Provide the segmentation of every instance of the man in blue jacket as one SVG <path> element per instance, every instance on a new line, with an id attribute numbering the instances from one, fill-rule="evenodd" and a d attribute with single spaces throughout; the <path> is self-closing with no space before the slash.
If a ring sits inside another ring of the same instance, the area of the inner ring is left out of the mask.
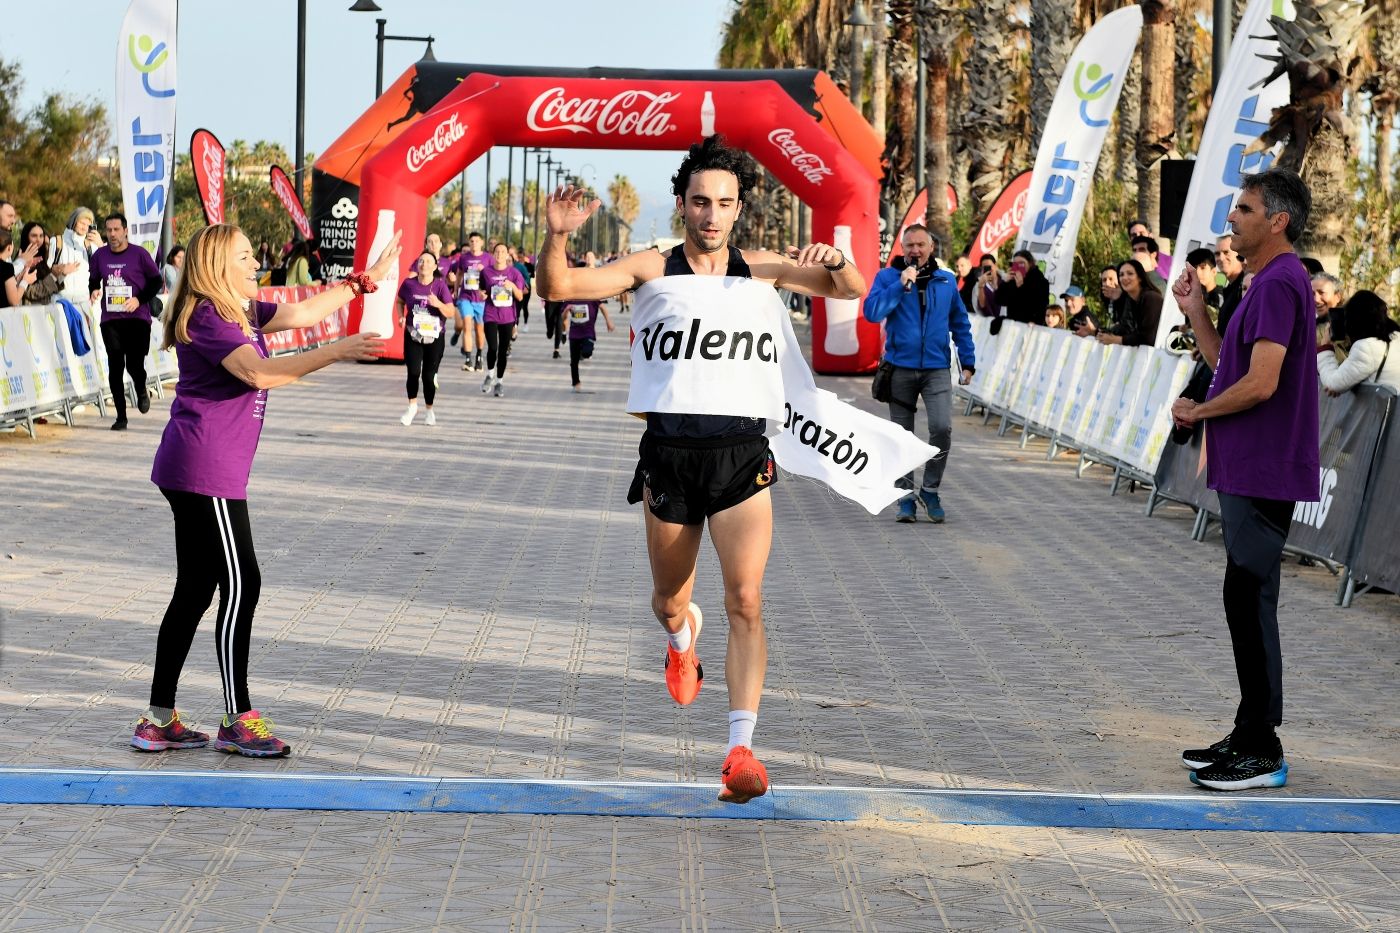
<path id="1" fill-rule="evenodd" d="M 938 268 L 933 256 L 933 242 L 926 227 L 914 224 L 903 233 L 903 264 L 879 271 L 862 308 L 865 318 L 874 323 L 884 322 L 886 338 L 884 360 L 895 366 L 891 386 L 890 419 L 913 433 L 918 399 L 923 398 L 928 422 L 929 443 L 939 448 L 939 453 L 925 464 L 921 488 L 916 486 L 913 470 L 898 483 L 911 492 L 898 502 L 897 522 L 916 522 L 916 502 L 922 504 L 930 521 L 938 524 L 945 520 L 939 490 L 951 441 L 951 364 L 950 335 L 956 344 L 961 371 L 960 385 L 969 383 L 975 367 L 974 346 L 966 307 L 959 294 L 955 277 L 949 271 Z"/>

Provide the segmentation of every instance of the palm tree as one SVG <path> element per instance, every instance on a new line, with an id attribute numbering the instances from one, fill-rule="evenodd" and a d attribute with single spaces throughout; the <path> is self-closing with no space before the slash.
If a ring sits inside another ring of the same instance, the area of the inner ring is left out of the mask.
<path id="1" fill-rule="evenodd" d="M 926 108 L 928 121 L 925 129 L 927 152 L 918 155 L 926 160 L 926 199 L 925 221 L 930 231 L 944 247 L 944 259 L 952 248 L 951 223 L 945 196 L 950 174 L 947 106 L 950 68 L 951 17 L 944 6 L 927 3 L 918 5 L 916 12 L 920 51 L 926 65 Z"/>
<path id="2" fill-rule="evenodd" d="M 887 60 L 890 105 L 888 113 L 882 162 L 885 167 L 881 196 L 887 210 L 886 219 L 892 224 L 900 219 L 893 215 L 907 208 L 915 196 L 913 163 L 916 132 L 915 92 L 916 76 L 914 0 L 891 0 L 889 7 L 889 44 Z"/>
<path id="3" fill-rule="evenodd" d="M 1013 78 L 1013 30 L 1011 21 L 1012 3 L 1008 0 L 987 0 L 973 5 L 967 14 L 972 40 L 971 52 L 964 71 L 968 84 L 968 97 L 963 118 L 963 133 L 970 148 L 969 181 L 974 216 L 982 216 L 1005 183 L 1013 128 L 1012 98 L 1014 94 L 1009 78 Z"/>
<path id="4" fill-rule="evenodd" d="M 614 176 L 607 189 L 609 200 L 617 217 L 630 233 L 640 211 L 640 200 L 635 188 L 627 176 L 619 174 Z"/>
<path id="5" fill-rule="evenodd" d="M 1176 0 L 1139 0 L 1143 10 L 1141 111 L 1136 144 L 1139 214 L 1151 230 L 1158 231 L 1160 215 L 1160 160 L 1175 150 L 1175 38 Z"/>
<path id="6" fill-rule="evenodd" d="M 1268 80 L 1287 74 L 1290 84 L 1289 104 L 1275 110 L 1270 124 L 1254 146 L 1266 148 L 1283 141 L 1284 147 L 1275 164 L 1300 172 L 1312 195 L 1312 216 L 1299 246 L 1320 260 L 1327 270 L 1337 272 L 1350 218 L 1352 194 L 1346 183 L 1347 158 L 1354 150 L 1354 131 L 1343 114 L 1343 95 L 1355 89 L 1361 77 L 1359 46 L 1368 12 L 1359 0 L 1295 0 L 1295 20 L 1270 19 L 1280 45 L 1275 67 Z"/>
<path id="7" fill-rule="evenodd" d="M 1397 105 L 1400 105 L 1400 0 L 1376 0 L 1373 4 L 1379 12 L 1372 16 L 1373 31 L 1370 38 L 1372 71 L 1363 84 L 1363 89 L 1370 94 L 1371 109 L 1375 122 L 1375 171 L 1382 191 L 1388 198 L 1394 189 L 1394 170 L 1392 166 L 1393 135 Z"/>
<path id="8" fill-rule="evenodd" d="M 1031 44 L 1031 87 L 1030 102 L 1032 126 L 1031 143 L 1033 153 L 1037 151 L 1044 129 L 1045 120 L 1075 44 L 1075 5 L 1073 0 L 1030 0 Z"/>

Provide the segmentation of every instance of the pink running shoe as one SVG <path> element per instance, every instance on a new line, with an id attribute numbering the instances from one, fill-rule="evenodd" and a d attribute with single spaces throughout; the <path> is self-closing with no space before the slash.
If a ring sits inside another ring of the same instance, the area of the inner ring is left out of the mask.
<path id="1" fill-rule="evenodd" d="M 181 722 L 178 712 L 172 714 L 171 722 L 163 726 L 142 715 L 138 721 L 130 744 L 139 751 L 152 752 L 176 749 L 200 748 L 208 744 L 210 738 L 207 734 L 189 729 Z"/>
<path id="2" fill-rule="evenodd" d="M 213 748 L 217 750 L 252 757 L 278 757 L 290 755 L 291 747 L 271 734 L 272 723 L 256 710 L 251 710 L 241 714 L 228 725 L 221 724 Z"/>

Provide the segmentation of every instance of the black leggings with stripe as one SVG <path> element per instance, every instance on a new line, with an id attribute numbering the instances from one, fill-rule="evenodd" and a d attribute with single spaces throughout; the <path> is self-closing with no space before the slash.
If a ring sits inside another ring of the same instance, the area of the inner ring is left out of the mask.
<path id="1" fill-rule="evenodd" d="M 215 625 L 216 656 L 223 685 L 224 702 L 230 719 L 253 708 L 246 687 L 251 624 L 260 591 L 261 579 L 253 547 L 246 500 L 225 499 L 187 492 L 161 489 L 172 509 L 175 524 L 177 577 L 173 595 L 160 627 L 150 702 L 153 707 L 174 708 L 178 680 L 200 620 L 218 588 L 220 596 Z"/>

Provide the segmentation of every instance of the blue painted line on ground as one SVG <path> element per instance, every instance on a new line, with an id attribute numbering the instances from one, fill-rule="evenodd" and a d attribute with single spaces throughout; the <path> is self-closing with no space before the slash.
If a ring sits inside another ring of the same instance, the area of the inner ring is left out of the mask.
<path id="1" fill-rule="evenodd" d="M 886 820 L 898 822 L 1039 827 L 1400 834 L 1400 800 L 1239 796 L 1203 792 L 1182 795 L 1090 794 L 1012 790 L 803 786 L 773 787 L 768 794 L 741 806 L 717 802 L 717 784 L 513 780 L 324 774 L 0 768 L 0 805 L 77 805 L 604 816 L 822 821 Z"/>

